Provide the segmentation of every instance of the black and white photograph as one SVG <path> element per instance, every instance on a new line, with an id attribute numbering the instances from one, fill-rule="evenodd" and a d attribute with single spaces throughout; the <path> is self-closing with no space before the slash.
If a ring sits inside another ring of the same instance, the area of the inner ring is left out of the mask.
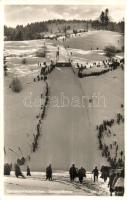
<path id="1" fill-rule="evenodd" d="M 123 197 L 125 193 L 125 151 L 124 114 L 125 103 L 124 99 L 125 43 L 125 1 L 123 0 L 115 4 L 96 4 L 87 4 L 81 3 L 74 4 L 69 1 L 69 4 L 59 4 L 58 0 L 55 4 L 36 4 L 36 0 L 33 4 L 20 3 L 10 4 L 4 4 L 4 22 L 3 26 L 4 32 L 3 64 L 4 126 L 4 142 L 3 149 L 4 161 L 3 166 L 4 196 L 14 195 L 50 196 L 54 195 L 85 196 L 119 196 Z"/>

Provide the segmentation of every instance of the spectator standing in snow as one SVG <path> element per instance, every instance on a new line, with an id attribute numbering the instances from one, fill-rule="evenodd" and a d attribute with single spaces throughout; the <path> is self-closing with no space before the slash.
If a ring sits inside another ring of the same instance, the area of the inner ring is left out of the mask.
<path id="1" fill-rule="evenodd" d="M 99 174 L 97 166 L 92 170 L 94 171 L 92 171 L 94 178 L 94 183 L 97 179 L 98 181 L 98 176 Z"/>
<path id="2" fill-rule="evenodd" d="M 29 166 L 27 166 L 27 176 L 31 176 L 31 174 Z"/>
<path id="3" fill-rule="evenodd" d="M 108 185 L 110 193 L 110 196 L 112 196 L 112 194 L 114 191 L 114 181 L 116 177 L 116 174 L 113 172 L 112 171 L 109 177 L 109 181 Z"/>
<path id="4" fill-rule="evenodd" d="M 83 182 L 84 172 L 84 168 L 82 166 L 78 171 L 79 182 L 82 184 Z"/>
<path id="5" fill-rule="evenodd" d="M 47 180 L 52 180 L 52 170 L 51 163 L 46 169 L 46 180 L 49 179 Z"/>
<path id="6" fill-rule="evenodd" d="M 70 181 L 74 181 L 75 177 L 76 179 L 77 173 L 76 168 L 74 164 L 70 167 L 69 171 L 70 177 Z"/>

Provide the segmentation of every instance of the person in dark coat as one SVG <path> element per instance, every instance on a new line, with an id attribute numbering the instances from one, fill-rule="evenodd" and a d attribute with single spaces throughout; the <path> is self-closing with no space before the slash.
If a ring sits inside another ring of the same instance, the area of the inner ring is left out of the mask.
<path id="1" fill-rule="evenodd" d="M 84 171 L 83 167 L 81 167 L 78 171 L 79 182 L 82 183 L 83 183 Z"/>
<path id="2" fill-rule="evenodd" d="M 83 177 L 86 177 L 86 172 L 85 168 L 82 167 Z"/>
<path id="3" fill-rule="evenodd" d="M 104 180 L 105 183 L 107 179 L 107 178 L 109 175 L 109 167 L 107 166 L 102 166 L 101 169 L 102 175 L 101 173 L 101 178 L 105 179 Z"/>
<path id="4" fill-rule="evenodd" d="M 116 175 L 116 174 L 112 172 L 109 178 L 109 182 L 108 185 L 110 193 L 110 196 L 112 196 L 112 194 L 114 191 L 114 182 Z"/>
<path id="5" fill-rule="evenodd" d="M 15 176 L 18 178 L 20 176 L 24 178 L 26 177 L 22 174 L 22 173 L 19 165 L 17 164 L 15 164 Z"/>
<path id="6" fill-rule="evenodd" d="M 10 175 L 10 173 L 12 169 L 12 164 L 6 163 L 4 165 L 4 175 Z"/>
<path id="7" fill-rule="evenodd" d="M 51 163 L 46 169 L 46 180 L 49 179 L 47 180 L 52 180 L 52 170 Z"/>
<path id="8" fill-rule="evenodd" d="M 27 166 L 27 176 L 31 176 L 31 174 L 29 166 Z"/>
<path id="9" fill-rule="evenodd" d="M 98 181 L 98 177 L 99 173 L 97 167 L 97 165 L 93 170 L 92 172 L 94 177 L 94 182 L 95 182 L 97 178 Z"/>
<path id="10" fill-rule="evenodd" d="M 76 179 L 77 173 L 76 168 L 74 164 L 70 167 L 69 171 L 70 177 L 70 181 L 74 181 L 75 177 Z"/>

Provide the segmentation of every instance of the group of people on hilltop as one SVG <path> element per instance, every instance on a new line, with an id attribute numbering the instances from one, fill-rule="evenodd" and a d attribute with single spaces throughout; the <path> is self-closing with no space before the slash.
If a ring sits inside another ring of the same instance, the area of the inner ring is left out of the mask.
<path id="1" fill-rule="evenodd" d="M 108 72 L 111 70 L 111 71 L 117 69 L 119 67 L 121 67 L 123 71 L 123 64 L 124 66 L 123 59 L 122 59 L 119 61 L 115 59 L 110 59 L 108 60 L 104 60 L 100 62 L 94 62 L 90 64 L 89 63 L 89 68 L 92 68 L 96 66 L 97 67 L 105 66 L 104 67 L 103 69 L 102 67 L 102 69 L 98 71 L 99 70 L 94 70 L 89 72 L 88 70 L 88 72 L 85 70 L 84 72 L 84 69 L 87 69 L 88 68 L 88 64 L 87 62 L 84 66 L 83 64 L 79 65 L 79 63 L 77 63 L 78 75 L 79 78 L 81 78 L 89 76 L 98 76 Z"/>
<path id="2" fill-rule="evenodd" d="M 51 60 L 49 65 L 48 66 L 46 62 L 40 63 L 42 62 L 38 62 L 38 67 L 41 68 L 39 76 L 38 74 L 37 77 L 32 80 L 35 82 L 44 80 L 45 82 L 47 80 L 47 76 L 49 72 L 50 74 L 55 67 L 55 64 L 53 60 Z"/>

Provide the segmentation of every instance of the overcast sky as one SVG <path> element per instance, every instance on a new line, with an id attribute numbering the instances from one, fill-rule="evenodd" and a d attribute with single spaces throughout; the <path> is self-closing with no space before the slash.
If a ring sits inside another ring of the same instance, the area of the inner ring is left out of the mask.
<path id="1" fill-rule="evenodd" d="M 5 24 L 8 26 L 14 27 L 19 24 L 25 25 L 32 22 L 37 22 L 45 20 L 54 19 L 67 19 L 65 20 L 74 19 L 97 19 L 100 14 L 100 12 L 106 8 L 110 9 L 109 10 L 109 14 L 112 18 L 112 20 L 117 21 L 121 21 L 124 16 L 124 8 L 121 4 L 121 6 L 117 5 L 103 6 L 105 5 L 100 6 L 96 5 L 97 6 L 89 5 L 91 6 L 85 5 L 37 5 L 6 5 L 5 8 Z"/>

